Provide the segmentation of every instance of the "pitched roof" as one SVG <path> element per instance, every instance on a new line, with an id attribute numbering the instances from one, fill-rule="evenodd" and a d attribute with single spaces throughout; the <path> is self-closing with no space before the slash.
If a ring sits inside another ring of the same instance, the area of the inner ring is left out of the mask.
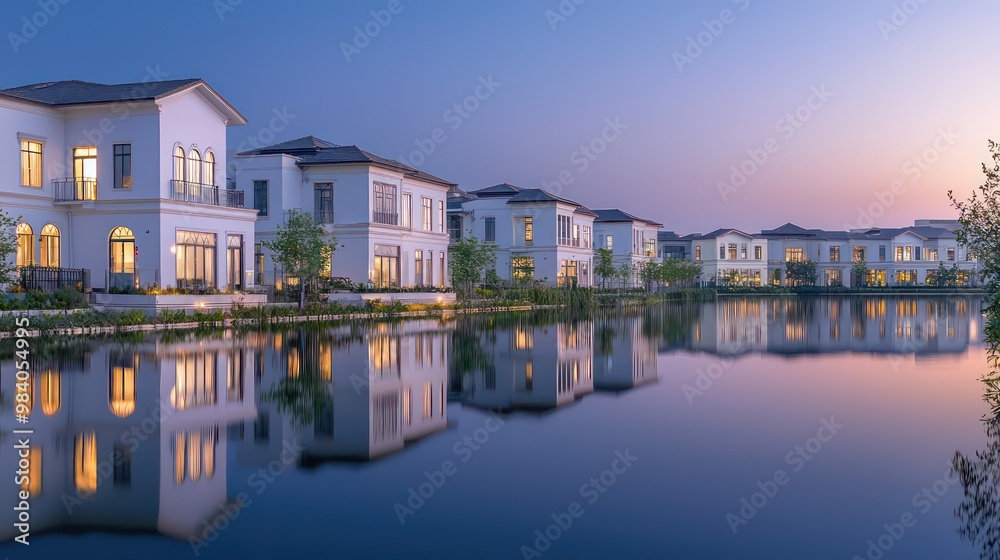
<path id="1" fill-rule="evenodd" d="M 808 230 L 792 223 L 787 223 L 772 230 L 765 230 L 761 231 L 761 235 L 768 236 L 768 235 L 781 236 L 814 236 L 818 230 Z"/>
<path id="2" fill-rule="evenodd" d="M 598 217 L 595 221 L 598 222 L 641 222 L 653 226 L 662 227 L 662 224 L 651 220 L 640 218 L 616 208 L 614 209 L 606 209 L 594 210 Z"/>
<path id="3" fill-rule="evenodd" d="M 304 167 L 319 165 L 364 164 L 373 164 L 402 172 L 405 176 L 455 188 L 456 184 L 431 174 L 421 171 L 401 162 L 382 157 L 362 149 L 355 145 L 342 146 L 311 136 L 308 136 L 248 151 L 240 152 L 237 156 L 249 156 L 287 154 L 298 158 L 297 166 Z"/>
<path id="4" fill-rule="evenodd" d="M 693 238 L 700 240 L 714 239 L 726 234 L 731 233 L 736 233 L 742 235 L 746 237 L 752 238 L 753 236 L 747 233 L 737 229 L 733 228 L 721 228 L 704 235 L 700 235 Z"/>
<path id="5" fill-rule="evenodd" d="M 104 84 L 74 80 L 38 83 L 0 90 L 0 96 L 52 107 L 62 107 L 79 105 L 113 103 L 127 101 L 152 101 L 191 87 L 202 86 L 214 95 L 227 111 L 231 111 L 236 120 L 246 124 L 246 119 L 242 115 L 201 79 L 197 78 L 118 84 Z"/>
<path id="6" fill-rule="evenodd" d="M 676 232 L 672 231 L 659 231 L 657 235 L 658 241 L 681 241 L 686 239 L 680 236 Z"/>
<path id="7" fill-rule="evenodd" d="M 473 195 L 480 198 L 495 197 L 512 196 L 520 192 L 521 189 L 508 183 L 502 183 L 500 184 L 472 191 L 469 194 Z"/>
<path id="8" fill-rule="evenodd" d="M 467 195 L 476 198 L 508 198 L 507 204 L 550 202 L 566 204 L 576 207 L 575 213 L 594 216 L 598 215 L 575 201 L 561 197 L 543 189 L 537 188 L 524 188 L 515 186 L 508 183 L 503 183 L 470 192 Z"/>

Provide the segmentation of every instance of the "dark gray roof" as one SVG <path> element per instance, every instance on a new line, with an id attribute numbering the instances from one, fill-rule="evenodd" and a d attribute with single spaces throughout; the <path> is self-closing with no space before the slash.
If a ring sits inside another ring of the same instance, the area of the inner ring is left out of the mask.
<path id="1" fill-rule="evenodd" d="M 299 158 L 297 165 L 303 167 L 319 165 L 364 164 L 374 164 L 401 172 L 406 176 L 450 187 L 457 185 L 434 175 L 416 169 L 398 161 L 385 158 L 364 150 L 355 145 L 345 146 L 337 145 L 312 136 L 304 137 L 257 149 L 241 152 L 237 155 L 246 156 L 288 154 Z"/>
<path id="2" fill-rule="evenodd" d="M 520 192 L 521 188 L 512 185 L 508 183 L 502 183 L 500 184 L 472 191 L 469 193 L 479 198 L 512 196 Z"/>
<path id="3" fill-rule="evenodd" d="M 562 203 L 576 207 L 575 213 L 596 216 L 594 212 L 574 201 L 553 194 L 543 189 L 535 188 L 524 188 L 515 186 L 508 183 L 503 183 L 470 192 L 468 196 L 476 198 L 508 198 L 507 204 L 550 202 Z"/>
<path id="4" fill-rule="evenodd" d="M 657 235 L 657 239 L 661 242 L 670 241 L 683 241 L 687 240 L 680 236 L 674 231 L 659 231 Z"/>
<path id="5" fill-rule="evenodd" d="M 640 218 L 616 208 L 617 209 L 606 209 L 594 210 L 598 217 L 595 221 L 598 222 L 641 222 L 662 228 L 662 224 L 651 220 Z"/>
<path id="6" fill-rule="evenodd" d="M 763 230 L 761 233 L 762 236 L 815 236 L 817 230 L 808 230 L 806 229 L 791 223 L 787 223 L 779 227 L 771 230 Z"/>
<path id="7" fill-rule="evenodd" d="M 743 235 L 747 237 L 754 237 L 747 233 L 737 229 L 733 228 L 721 228 L 704 235 L 700 235 L 693 238 L 700 240 L 714 239 L 726 234 L 731 233 L 735 233 Z"/>
<path id="8" fill-rule="evenodd" d="M 0 90 L 0 95 L 50 106 L 61 106 L 128 101 L 152 100 L 203 81 L 200 78 L 109 85 L 75 80 L 41 83 Z"/>

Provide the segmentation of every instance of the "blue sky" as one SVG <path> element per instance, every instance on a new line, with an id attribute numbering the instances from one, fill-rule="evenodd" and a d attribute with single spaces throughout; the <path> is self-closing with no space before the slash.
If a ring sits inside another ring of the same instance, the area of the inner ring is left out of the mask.
<path id="1" fill-rule="evenodd" d="M 407 161 L 471 190 L 504 181 L 527 187 L 544 187 L 595 208 L 617 206 L 683 233 L 731 226 L 755 231 L 790 221 L 809 227 L 904 225 L 922 217 L 954 217 L 946 196 L 948 188 L 967 193 L 980 183 L 987 138 L 1000 136 L 1000 116 L 994 107 L 1000 72 L 989 56 L 1000 6 L 988 0 L 819 0 L 807 2 L 784 0 L 637 1 L 579 0 L 432 1 L 410 0 L 266 2 L 262 0 L 193 0 L 126 4 L 104 0 L 7 0 L 0 5 L 4 44 L 0 46 L 0 88 L 68 78 L 111 83 L 143 81 L 152 69 L 165 78 L 202 77 L 249 118 L 250 124 L 230 129 L 230 148 L 273 137 L 277 141 L 312 134 L 339 144 L 355 144 L 381 155 Z M 22 18 L 43 22 L 32 34 Z M 276 111 L 286 116 L 275 129 L 270 126 Z"/>

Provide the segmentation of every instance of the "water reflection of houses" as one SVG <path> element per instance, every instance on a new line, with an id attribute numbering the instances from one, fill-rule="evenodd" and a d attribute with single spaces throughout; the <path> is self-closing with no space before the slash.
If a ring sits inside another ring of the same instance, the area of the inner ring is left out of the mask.
<path id="1" fill-rule="evenodd" d="M 690 325 L 691 336 L 683 338 L 680 344 L 663 344 L 660 349 L 682 348 L 722 355 L 737 355 L 752 352 L 782 354 L 857 352 L 893 354 L 918 354 L 958 353 L 979 342 L 983 324 L 979 298 L 970 296 L 934 297 L 855 297 L 722 298 L 716 302 L 699 304 L 699 319 Z"/>
<path id="2" fill-rule="evenodd" d="M 560 322 L 540 321 L 528 314 L 502 318 L 503 324 L 493 324 L 494 318 L 478 317 L 465 319 L 467 324 L 460 325 L 458 336 L 462 336 L 462 332 L 475 332 L 475 339 L 470 342 L 471 351 L 485 353 L 470 359 L 464 355 L 457 359 L 470 361 L 456 373 L 461 376 L 461 399 L 464 404 L 476 407 L 501 411 L 522 410 L 549 410 L 567 405 L 594 390 L 593 350 L 593 324 L 590 320 Z"/>
<path id="3" fill-rule="evenodd" d="M 250 344 L 260 365 L 254 373 L 258 396 L 256 419 L 231 428 L 231 437 L 238 441 L 240 463 L 263 464 L 278 458 L 287 441 L 304 446 L 303 462 L 307 464 L 324 460 L 364 461 L 379 458 L 402 449 L 406 444 L 447 428 L 446 392 L 449 331 L 436 321 L 416 321 L 397 325 L 377 324 L 360 329 L 351 325 L 251 335 Z"/>
<path id="4" fill-rule="evenodd" d="M 598 312 L 594 329 L 594 388 L 598 391 L 620 392 L 658 381 L 656 334 L 655 329 L 646 329 L 653 324 L 646 315 L 646 311 L 641 309 L 637 312 L 621 311 L 613 313 Z"/>
<path id="5" fill-rule="evenodd" d="M 12 484 L 0 485 L 0 500 L 12 505 L 19 490 L 31 492 L 31 533 L 91 531 L 159 532 L 177 538 L 187 538 L 228 499 L 226 476 L 226 441 L 219 429 L 228 422 L 253 416 L 252 384 L 244 374 L 250 358 L 226 339 L 193 339 L 167 343 L 153 338 L 136 346 L 104 341 L 32 361 L 31 404 L 31 479 L 20 487 Z M 13 423 L 14 361 L 2 361 L 3 426 L 20 426 Z M 0 470 L 14 474 L 18 459 L 15 453 L 0 453 Z M 12 522 L 3 521 L 0 537 L 8 541 L 14 537 Z M 17 435 L 5 432 L 7 447 Z M 9 508 L 0 517 L 12 515 Z"/>

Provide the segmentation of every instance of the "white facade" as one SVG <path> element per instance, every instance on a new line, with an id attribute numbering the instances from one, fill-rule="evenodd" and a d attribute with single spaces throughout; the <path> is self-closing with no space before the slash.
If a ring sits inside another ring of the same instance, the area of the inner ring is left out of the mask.
<path id="1" fill-rule="evenodd" d="M 573 285 L 589 287 L 594 285 L 592 241 L 595 227 L 594 214 L 581 205 L 539 189 L 525 189 L 506 184 L 495 186 L 452 197 L 449 210 L 449 232 L 453 239 L 468 235 L 495 245 L 496 271 L 501 279 L 533 279 L 548 285 Z"/>
<path id="2" fill-rule="evenodd" d="M 607 210 L 595 210 L 598 216 L 595 221 L 595 249 L 610 249 L 613 253 L 613 262 L 619 269 L 624 265 L 634 272 L 637 266 L 657 258 L 658 229 L 663 225 L 652 221 L 643 219 L 617 209 Z M 633 277 L 627 283 L 632 284 L 637 280 Z"/>
<path id="3" fill-rule="evenodd" d="M 400 286 L 448 286 L 447 261 L 448 236 L 445 230 L 447 192 L 451 184 L 393 161 L 380 158 L 352 146 L 338 146 L 308 137 L 237 155 L 238 175 L 235 188 L 244 192 L 249 205 L 260 209 L 256 226 L 258 242 L 272 239 L 290 211 L 310 213 L 336 241 L 329 275 L 379 287 Z M 256 277 L 260 283 L 282 285 L 282 271 L 277 270 L 267 249 L 259 246 L 255 250 Z"/>
<path id="4" fill-rule="evenodd" d="M 735 283 L 743 285 L 758 286 L 763 285 L 767 279 L 769 249 L 767 240 L 733 229 L 723 229 L 692 239 L 692 260 L 702 263 L 703 269 L 698 281 L 704 283 Z"/>
<path id="5" fill-rule="evenodd" d="M 0 184 L 0 207 L 15 218 L 20 215 L 18 265 L 90 270 L 90 285 L 99 290 L 144 287 L 153 285 L 242 289 L 253 282 L 246 269 L 250 262 L 246 249 L 253 246 L 255 211 L 242 208 L 240 197 L 222 188 L 226 166 L 226 127 L 245 124 L 245 119 L 200 79 L 112 86 L 74 82 L 59 82 L 0 91 L 0 136 L 9 139 L 0 153 L 0 169 L 6 170 Z"/>

